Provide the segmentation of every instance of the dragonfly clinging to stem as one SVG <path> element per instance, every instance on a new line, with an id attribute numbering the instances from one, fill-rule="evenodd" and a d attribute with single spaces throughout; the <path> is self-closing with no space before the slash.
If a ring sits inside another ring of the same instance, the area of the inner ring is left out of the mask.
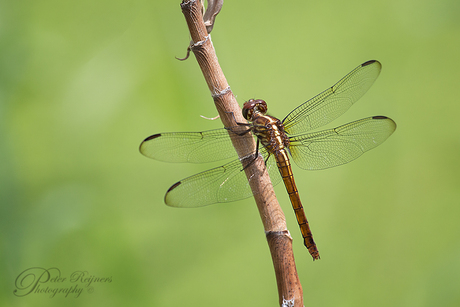
<path id="1" fill-rule="evenodd" d="M 216 161 L 236 156 L 228 131 L 240 135 L 251 132 L 257 139 L 257 150 L 245 156 L 253 159 L 236 159 L 219 167 L 213 168 L 181 180 L 170 187 L 165 196 L 165 204 L 175 207 L 199 207 L 216 203 L 236 201 L 252 196 L 248 180 L 243 169 L 260 155 L 264 156 L 266 168 L 274 185 L 282 181 L 285 185 L 301 231 L 304 243 L 314 260 L 319 259 L 319 253 L 307 220 L 293 176 L 289 155 L 300 168 L 308 170 L 324 169 L 348 163 L 384 142 L 396 130 L 396 123 L 390 118 L 383 116 L 375 116 L 362 119 L 331 129 L 314 132 L 308 132 L 329 123 L 344 113 L 360 98 L 364 95 L 378 77 L 382 66 L 378 61 L 372 60 L 361 64 L 331 87 L 295 108 L 282 120 L 266 114 L 267 108 L 266 101 L 259 99 L 251 99 L 243 104 L 243 115 L 250 123 L 239 123 L 235 126 L 201 132 L 161 133 L 150 136 L 141 143 L 140 150 L 143 155 L 160 161 L 200 163 Z"/>

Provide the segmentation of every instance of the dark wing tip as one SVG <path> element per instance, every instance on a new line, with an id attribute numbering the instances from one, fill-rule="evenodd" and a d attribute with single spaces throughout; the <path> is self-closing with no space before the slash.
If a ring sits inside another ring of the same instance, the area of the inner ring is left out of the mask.
<path id="1" fill-rule="evenodd" d="M 161 136 L 161 134 L 154 134 L 156 135 L 152 135 L 148 137 L 143 141 L 141 143 L 139 147 L 139 151 L 142 153 L 143 153 L 142 150 L 142 148 L 145 142 L 152 140 Z"/>
<path id="2" fill-rule="evenodd" d="M 378 61 L 375 60 L 371 60 L 367 61 L 360 65 L 362 66 L 363 66 L 363 67 L 374 63 Z"/>
<path id="3" fill-rule="evenodd" d="M 170 192 L 182 183 L 181 182 L 180 180 L 179 182 L 177 182 L 174 184 L 168 189 L 166 194 Z"/>
<path id="4" fill-rule="evenodd" d="M 394 126 L 393 131 L 395 130 L 397 126 L 396 122 L 392 119 L 388 117 L 384 116 L 373 116 L 372 119 L 379 120 L 389 120 Z"/>
<path id="5" fill-rule="evenodd" d="M 172 205 L 168 204 L 167 199 L 168 194 L 182 183 L 181 182 L 180 180 L 179 182 L 177 182 L 170 187 L 167 191 L 165 195 L 164 199 L 165 205 L 166 203 L 169 207 L 170 206 Z"/>
<path id="6" fill-rule="evenodd" d="M 161 134 L 156 134 L 152 135 L 146 138 L 143 142 L 144 142 L 157 138 L 161 136 Z"/>

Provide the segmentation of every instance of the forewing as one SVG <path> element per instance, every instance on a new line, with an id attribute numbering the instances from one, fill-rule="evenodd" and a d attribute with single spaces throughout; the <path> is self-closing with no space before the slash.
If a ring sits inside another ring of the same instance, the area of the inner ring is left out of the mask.
<path id="1" fill-rule="evenodd" d="M 202 132 L 179 132 L 155 134 L 145 139 L 140 146 L 140 152 L 147 157 L 166 162 L 181 162 L 198 163 L 211 162 L 233 157 L 237 156 L 236 152 L 232 145 L 230 137 L 226 129 L 216 129 Z"/>
<path id="2" fill-rule="evenodd" d="M 356 101 L 364 95 L 378 77 L 381 69 L 381 64 L 377 61 L 373 60 L 364 63 L 357 67 L 333 86 L 297 107 L 287 115 L 283 121 L 286 132 L 292 135 L 306 132 L 325 125 L 338 117 L 348 110 Z"/>
<path id="3" fill-rule="evenodd" d="M 204 206 L 216 203 L 232 202 L 250 197 L 252 194 L 249 183 L 240 160 L 238 159 L 221 166 L 205 171 L 184 179 L 173 185 L 168 191 L 165 196 L 165 203 L 170 206 L 175 207 L 187 208 Z M 266 168 L 269 173 L 274 185 L 278 183 L 281 179 L 274 158 L 270 157 L 267 162 Z"/>
<path id="4" fill-rule="evenodd" d="M 299 167 L 309 170 L 316 170 L 329 168 L 347 163 L 357 158 L 367 151 L 376 147 L 385 141 L 396 129 L 396 124 L 392 119 L 382 116 L 376 116 L 374 117 L 366 118 L 343 125 L 336 128 L 297 136 L 291 138 L 290 151 L 294 161 Z"/>

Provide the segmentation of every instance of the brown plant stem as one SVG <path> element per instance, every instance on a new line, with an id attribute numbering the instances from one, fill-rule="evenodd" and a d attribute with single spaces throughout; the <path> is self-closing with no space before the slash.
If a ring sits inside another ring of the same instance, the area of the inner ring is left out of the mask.
<path id="1" fill-rule="evenodd" d="M 269 177 L 266 171 L 263 159 L 261 157 L 244 169 L 249 181 L 263 224 L 273 261 L 278 289 L 280 306 L 303 306 L 303 291 L 297 273 L 292 248 L 292 239 L 286 226 L 285 217 L 277 200 Z M 193 52 L 199 65 L 215 103 L 216 108 L 225 127 L 231 127 L 236 125 L 235 121 L 239 123 L 246 122 L 242 115 L 241 110 L 230 88 L 219 64 L 210 37 L 207 32 L 202 15 L 200 0 L 184 0 L 181 4 L 182 11 L 185 17 L 192 39 L 190 48 Z M 230 133 L 233 144 L 240 158 L 244 157 L 248 152 L 255 152 L 255 140 L 249 133 L 238 137 L 235 133 Z M 255 175 L 258 180 L 253 180 Z"/>

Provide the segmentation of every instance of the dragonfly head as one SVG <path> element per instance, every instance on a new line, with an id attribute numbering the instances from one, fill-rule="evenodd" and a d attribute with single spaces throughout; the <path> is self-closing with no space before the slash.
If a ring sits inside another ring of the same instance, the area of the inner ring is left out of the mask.
<path id="1" fill-rule="evenodd" d="M 267 105 L 265 101 L 261 99 L 250 99 L 244 103 L 242 113 L 244 118 L 249 121 L 253 121 L 254 118 L 259 114 L 260 114 L 264 115 L 267 111 Z"/>

